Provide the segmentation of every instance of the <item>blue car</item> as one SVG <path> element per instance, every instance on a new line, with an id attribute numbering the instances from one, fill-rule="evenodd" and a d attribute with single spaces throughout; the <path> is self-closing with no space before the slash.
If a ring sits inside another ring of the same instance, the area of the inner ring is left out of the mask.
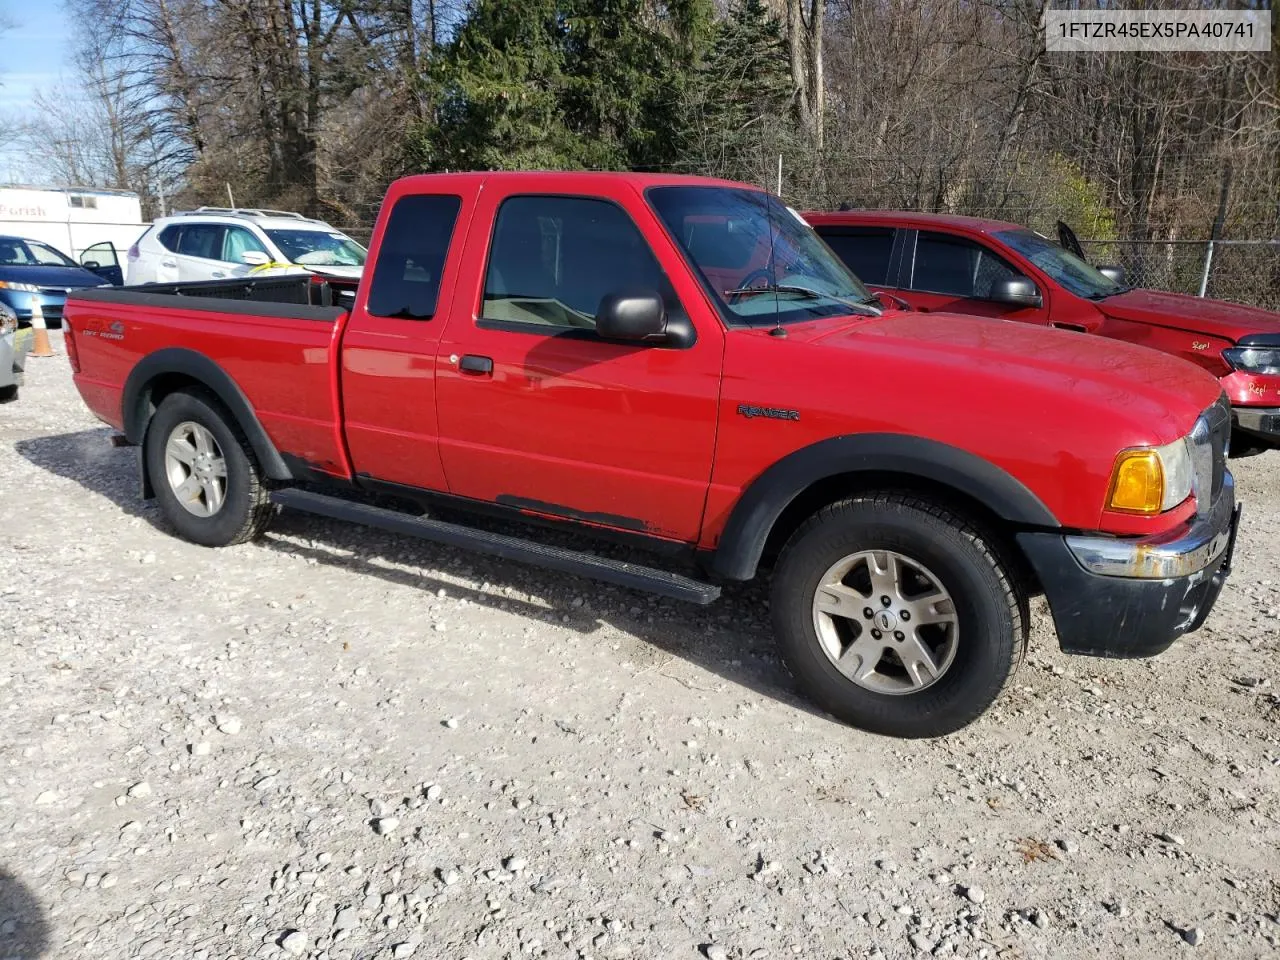
<path id="1" fill-rule="evenodd" d="M 64 303 L 69 291 L 82 288 L 117 285 L 123 282 L 119 266 L 106 266 L 90 269 L 80 265 L 53 247 L 39 241 L 9 236 L 0 236 L 0 302 L 8 305 L 17 316 L 20 327 L 30 325 L 34 303 L 39 303 L 49 327 L 60 327 Z"/>

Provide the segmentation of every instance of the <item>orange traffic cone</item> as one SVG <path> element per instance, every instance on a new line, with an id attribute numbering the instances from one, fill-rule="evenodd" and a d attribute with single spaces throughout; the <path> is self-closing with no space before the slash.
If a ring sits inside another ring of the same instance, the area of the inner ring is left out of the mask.
<path id="1" fill-rule="evenodd" d="M 39 302 L 34 302 L 32 308 L 32 318 L 31 323 L 33 331 L 33 344 L 29 356 L 34 357 L 52 357 L 56 355 L 52 349 L 42 308 Z"/>

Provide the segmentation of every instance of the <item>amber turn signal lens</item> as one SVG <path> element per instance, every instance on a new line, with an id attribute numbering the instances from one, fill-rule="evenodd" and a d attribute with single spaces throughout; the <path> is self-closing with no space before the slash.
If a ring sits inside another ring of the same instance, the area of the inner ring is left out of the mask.
<path id="1" fill-rule="evenodd" d="M 1109 509 L 1118 511 L 1150 515 L 1161 512 L 1164 489 L 1164 476 L 1160 458 L 1156 450 L 1134 450 L 1121 453 L 1114 468 L 1108 500 Z"/>

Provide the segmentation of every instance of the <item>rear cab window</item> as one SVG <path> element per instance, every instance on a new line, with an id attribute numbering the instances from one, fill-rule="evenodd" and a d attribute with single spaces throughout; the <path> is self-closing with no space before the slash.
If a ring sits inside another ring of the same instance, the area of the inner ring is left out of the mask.
<path id="1" fill-rule="evenodd" d="M 366 308 L 371 316 L 422 321 L 431 319 L 436 311 L 441 278 L 461 205 L 461 198 L 456 195 L 417 194 L 401 197 L 391 210 L 373 270 Z"/>

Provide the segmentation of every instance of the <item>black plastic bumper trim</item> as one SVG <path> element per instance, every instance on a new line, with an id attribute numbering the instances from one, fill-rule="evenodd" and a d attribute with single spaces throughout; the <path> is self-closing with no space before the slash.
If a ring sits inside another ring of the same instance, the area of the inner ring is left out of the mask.
<path id="1" fill-rule="evenodd" d="M 1231 515 L 1229 540 L 1225 551 L 1203 570 L 1185 577 L 1157 580 L 1103 576 L 1086 571 L 1072 554 L 1061 534 L 1031 532 L 1018 534 L 1017 541 L 1035 569 L 1048 600 L 1062 650 L 1067 653 L 1110 658 L 1138 658 L 1154 656 L 1168 649 L 1179 637 L 1200 628 L 1214 606 L 1230 570 L 1240 513 L 1238 505 Z"/>

